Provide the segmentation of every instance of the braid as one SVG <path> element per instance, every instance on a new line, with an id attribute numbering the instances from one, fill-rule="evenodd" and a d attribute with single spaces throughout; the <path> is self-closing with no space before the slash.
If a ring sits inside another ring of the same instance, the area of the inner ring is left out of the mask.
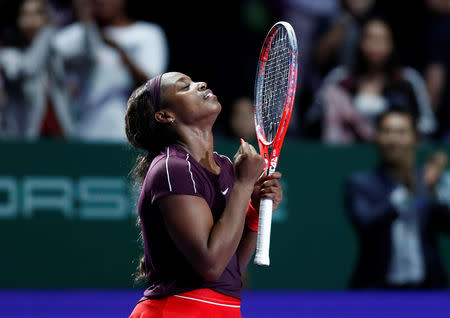
<path id="1" fill-rule="evenodd" d="M 142 184 L 152 160 L 167 146 L 176 142 L 178 138 L 176 134 L 166 125 L 162 124 L 155 120 L 155 106 L 152 104 L 150 92 L 146 89 L 145 84 L 134 91 L 128 101 L 127 106 L 127 110 L 125 118 L 125 128 L 128 141 L 135 147 L 147 151 L 147 154 L 139 156 L 131 173 L 134 177 L 137 183 Z M 165 108 L 165 104 L 160 108 Z"/>
<path id="2" fill-rule="evenodd" d="M 130 173 L 133 177 L 135 185 L 141 186 L 143 182 L 152 161 L 166 146 L 177 142 L 178 136 L 166 125 L 158 122 L 155 118 L 156 109 L 152 102 L 151 93 L 147 90 L 145 85 L 142 85 L 133 92 L 128 101 L 125 119 L 125 130 L 128 141 L 135 147 L 147 151 L 147 154 L 138 157 L 134 166 Z M 141 255 L 137 271 L 134 276 L 135 282 L 139 282 L 145 278 L 147 274 L 147 268 L 144 255 Z M 163 100 L 161 109 L 167 107 Z M 142 240 L 142 231 L 140 236 Z M 138 217 L 138 225 L 140 223 Z"/>

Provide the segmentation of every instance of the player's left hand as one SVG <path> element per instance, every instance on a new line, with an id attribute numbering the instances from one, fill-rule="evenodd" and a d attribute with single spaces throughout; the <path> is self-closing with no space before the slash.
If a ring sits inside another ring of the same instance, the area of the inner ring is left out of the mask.
<path id="1" fill-rule="evenodd" d="M 266 172 L 259 178 L 255 184 L 253 192 L 251 198 L 251 203 L 253 207 L 257 210 L 259 210 L 259 204 L 261 198 L 269 198 L 273 200 L 273 211 L 275 211 L 278 207 L 282 201 L 283 196 L 283 192 L 281 184 L 279 181 L 283 175 L 281 173 L 276 171 L 268 177 Z"/>

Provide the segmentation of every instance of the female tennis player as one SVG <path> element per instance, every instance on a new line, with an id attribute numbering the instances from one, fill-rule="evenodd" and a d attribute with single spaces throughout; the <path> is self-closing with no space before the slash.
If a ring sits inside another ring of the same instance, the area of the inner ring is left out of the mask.
<path id="1" fill-rule="evenodd" d="M 148 154 L 139 160 L 134 170 L 136 177 L 143 183 L 138 205 L 138 209 L 145 252 L 141 264 L 141 271 L 148 283 L 144 296 L 135 308 L 130 317 L 240 317 L 241 281 L 241 272 L 246 267 L 254 252 L 258 225 L 258 212 L 260 198 L 272 198 L 276 210 L 282 199 L 281 174 L 277 172 L 268 177 L 263 171 L 265 162 L 252 146 L 241 139 L 241 144 L 232 163 L 228 157 L 214 153 L 212 127 L 221 109 L 217 98 L 204 82 L 194 82 L 187 76 L 181 73 L 173 72 L 154 77 L 133 92 L 128 102 L 126 117 L 126 132 L 129 142 L 136 147 L 146 150 Z"/>

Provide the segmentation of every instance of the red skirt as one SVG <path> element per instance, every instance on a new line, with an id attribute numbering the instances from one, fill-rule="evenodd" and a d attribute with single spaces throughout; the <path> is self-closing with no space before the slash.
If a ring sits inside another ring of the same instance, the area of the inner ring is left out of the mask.
<path id="1" fill-rule="evenodd" d="M 217 318 L 241 318 L 240 305 L 240 300 L 232 297 L 221 294 L 210 289 L 200 289 L 160 299 L 151 299 L 142 301 L 137 304 L 129 318 L 173 318 L 177 317 L 202 318 L 206 317 Z"/>

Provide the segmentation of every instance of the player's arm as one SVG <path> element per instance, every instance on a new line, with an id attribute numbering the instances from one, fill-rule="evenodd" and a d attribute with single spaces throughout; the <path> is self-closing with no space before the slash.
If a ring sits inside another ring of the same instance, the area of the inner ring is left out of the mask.
<path id="1" fill-rule="evenodd" d="M 273 200 L 273 211 L 276 211 L 283 198 L 283 193 L 281 184 L 279 181 L 283 175 L 279 172 L 274 172 L 270 177 L 264 176 L 258 180 L 254 187 L 252 195 L 251 204 L 257 212 L 259 209 L 259 203 L 261 198 L 269 198 Z M 257 235 L 257 231 L 255 231 L 246 226 L 240 243 L 237 251 L 238 261 L 242 272 L 246 268 L 254 253 L 256 247 Z"/>
<path id="2" fill-rule="evenodd" d="M 200 197 L 185 195 L 172 195 L 164 197 L 159 200 L 159 205 L 163 214 L 167 229 L 174 242 L 196 271 L 207 280 L 213 281 L 219 278 L 237 249 L 243 233 L 247 206 L 257 179 L 264 167 L 264 161 L 250 145 L 243 143 L 235 157 L 234 165 L 235 175 L 235 183 L 228 203 L 221 217 L 215 224 L 209 207 L 206 201 Z"/>

